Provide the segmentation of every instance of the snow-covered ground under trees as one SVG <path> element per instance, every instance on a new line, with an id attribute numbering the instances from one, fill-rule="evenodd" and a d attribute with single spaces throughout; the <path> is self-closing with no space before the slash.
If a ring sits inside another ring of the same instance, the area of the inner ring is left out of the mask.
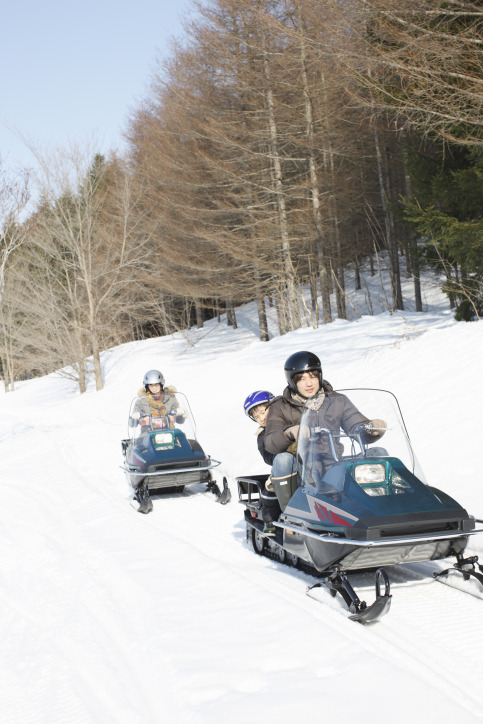
<path id="1" fill-rule="evenodd" d="M 320 355 L 326 378 L 336 387 L 379 387 L 395 392 L 427 481 L 447 491 L 479 519 L 483 517 L 483 476 L 481 468 L 483 322 L 456 323 L 435 283 L 425 283 L 425 312 L 381 313 L 313 328 L 307 327 L 265 343 L 258 342 L 254 305 L 238 310 L 238 330 L 213 321 L 200 330 L 125 345 L 103 353 L 104 390 L 78 395 L 73 383 L 56 375 L 18 383 L 15 393 L 0 393 L 0 467 L 2 502 L 0 508 L 0 713 L 2 724 L 229 724 L 357 721 L 365 723 L 476 722 L 483 721 L 483 599 L 434 581 L 430 573 L 440 564 L 428 563 L 389 569 L 393 598 L 391 612 L 377 623 L 366 627 L 350 621 L 341 599 L 320 590 L 317 601 L 305 596 L 312 577 L 254 554 L 246 543 L 242 507 L 236 500 L 235 476 L 268 471 L 256 450 L 255 425 L 243 415 L 242 402 L 251 390 L 267 388 L 279 394 L 284 386 L 283 363 L 290 353 L 305 348 Z M 139 388 L 145 370 L 159 367 L 168 381 L 188 396 L 197 424 L 198 438 L 206 451 L 223 462 L 216 477 L 228 476 L 234 500 L 224 507 L 196 488 L 180 495 L 154 496 L 154 512 L 144 517 L 134 509 L 123 473 L 120 440 L 125 437 L 129 404 Z M 483 557 L 483 537 L 474 536 L 468 550 Z M 373 600 L 372 580 L 365 599 Z"/>

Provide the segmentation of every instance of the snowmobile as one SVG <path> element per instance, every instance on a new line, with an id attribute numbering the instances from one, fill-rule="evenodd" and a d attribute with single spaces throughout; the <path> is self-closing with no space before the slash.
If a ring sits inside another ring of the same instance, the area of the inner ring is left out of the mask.
<path id="1" fill-rule="evenodd" d="M 179 493 L 187 486 L 206 484 L 206 490 L 214 494 L 218 503 L 227 504 L 232 497 L 225 477 L 222 491 L 212 476 L 212 470 L 221 463 L 206 455 L 196 438 L 194 421 L 187 399 L 182 393 L 175 392 L 176 405 L 174 410 L 155 418 L 150 414 L 145 397 L 138 396 L 131 402 L 128 424 L 128 438 L 121 441 L 124 460 L 123 469 L 127 479 L 133 489 L 135 498 L 139 504 L 139 512 L 147 514 L 154 508 L 149 491 Z"/>
<path id="2" fill-rule="evenodd" d="M 388 428 L 379 430 L 385 437 L 370 445 L 371 422 L 348 432 L 326 428 L 320 410 L 311 409 L 310 399 L 305 405 L 300 424 L 297 447 L 297 485 L 279 500 L 282 512 L 275 524 L 276 533 L 274 538 L 264 537 L 261 510 L 261 494 L 269 475 L 237 477 L 239 502 L 245 506 L 246 534 L 255 552 L 303 569 L 319 578 L 318 582 L 306 589 L 312 597 L 315 588 L 326 586 L 332 596 L 340 594 L 349 610 L 351 619 L 365 624 L 378 620 L 389 611 L 391 604 L 390 581 L 384 566 L 456 557 L 454 567 L 432 574 L 440 578 L 459 572 L 465 579 L 476 578 L 483 586 L 483 569 L 476 556 L 464 558 L 469 536 L 483 531 L 476 528 L 483 520 L 475 519 L 457 502 L 444 492 L 427 484 L 413 451 L 397 400 L 389 391 L 367 390 L 342 390 L 366 417 L 385 420 Z M 375 570 L 375 600 L 370 606 L 360 599 L 349 581 L 350 573 Z"/>

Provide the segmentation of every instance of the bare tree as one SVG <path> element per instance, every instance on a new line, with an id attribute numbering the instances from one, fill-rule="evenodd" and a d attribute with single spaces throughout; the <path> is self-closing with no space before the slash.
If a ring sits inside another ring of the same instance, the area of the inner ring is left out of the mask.
<path id="1" fill-rule="evenodd" d="M 6 173 L 0 165 L 0 365 L 6 391 L 13 390 L 15 381 L 14 346 L 13 329 L 16 316 L 14 297 L 9 294 L 11 290 L 7 284 L 7 275 L 16 254 L 25 240 L 27 231 L 27 225 L 23 223 L 22 218 L 30 198 L 29 179 L 27 172 L 21 172 L 15 175 Z"/>
<path id="2" fill-rule="evenodd" d="M 266 338 L 264 298 L 274 297 L 281 334 L 299 325 L 300 283 L 311 278 L 314 309 L 317 291 L 313 282 L 313 269 L 319 267 L 324 321 L 331 320 L 330 293 L 335 288 L 338 316 L 345 317 L 345 269 L 372 253 L 372 242 L 363 211 L 369 195 L 379 228 L 384 228 L 384 209 L 394 197 L 385 180 L 385 196 L 378 185 L 377 155 L 367 111 L 353 103 L 355 81 L 339 53 L 352 29 L 349 6 L 313 0 L 217 0 L 199 8 L 199 17 L 188 28 L 188 42 L 175 48 L 172 59 L 155 75 L 149 99 L 133 117 L 129 131 L 131 169 L 139 179 L 149 179 L 146 200 L 152 210 L 153 235 L 160 264 L 154 276 L 161 294 L 198 309 L 208 300 L 224 299 L 228 308 L 241 301 L 258 300 L 261 334 Z M 387 160 L 381 151 L 381 170 Z M 378 206 L 373 203 L 379 187 Z"/>
<path id="3" fill-rule="evenodd" d="M 468 0 L 354 0 L 351 4 L 353 43 L 347 45 L 343 50 L 344 61 L 355 75 L 362 88 L 370 89 L 379 108 L 397 114 L 400 124 L 440 136 L 448 141 L 480 146 L 483 142 L 483 40 L 481 32 L 483 13 L 480 3 Z"/>
<path id="4" fill-rule="evenodd" d="M 51 369 L 56 362 L 59 366 L 70 365 L 71 372 L 78 381 L 81 392 L 87 388 L 87 373 L 92 365 L 97 390 L 103 388 L 101 351 L 130 337 L 131 330 L 144 319 L 152 318 L 156 305 L 148 286 L 144 288 L 142 280 L 150 260 L 149 237 L 141 223 L 143 217 L 134 212 L 139 200 L 139 189 L 134 190 L 123 164 L 117 158 L 107 162 L 100 156 L 86 158 L 85 151 L 72 150 L 43 165 L 44 174 L 41 180 L 42 201 L 31 221 L 27 259 L 31 276 L 35 276 L 33 313 L 40 335 L 32 331 L 34 348 L 42 350 L 44 363 Z"/>

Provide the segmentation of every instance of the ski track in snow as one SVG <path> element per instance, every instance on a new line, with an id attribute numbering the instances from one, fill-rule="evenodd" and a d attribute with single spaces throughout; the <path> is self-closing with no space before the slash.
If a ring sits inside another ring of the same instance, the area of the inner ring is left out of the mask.
<path id="1" fill-rule="evenodd" d="M 247 307 L 246 331 L 234 332 L 223 327 L 191 332 L 195 345 L 192 349 L 181 335 L 122 346 L 105 354 L 106 387 L 102 392 L 73 395 L 72 384 L 53 376 L 21 383 L 15 393 L 1 396 L 0 439 L 1 506 L 0 511 L 0 632 L 3 638 L 0 665 L 0 707 L 3 724 L 216 724 L 223 721 L 239 724 L 270 719 L 280 724 L 317 718 L 371 722 L 382 715 L 393 724 L 438 720 L 439 724 L 483 722 L 481 687 L 483 671 L 482 591 L 475 581 L 444 585 L 432 579 L 432 571 L 444 568 L 444 561 L 388 568 L 393 598 L 389 614 L 368 627 L 351 622 L 340 597 L 332 598 L 326 588 L 315 589 L 316 601 L 305 594 L 315 577 L 255 554 L 247 543 L 242 506 L 238 504 L 234 476 L 266 471 L 257 453 L 254 426 L 241 414 L 241 402 L 251 389 L 267 387 L 278 393 L 284 384 L 280 369 L 286 356 L 300 347 L 319 352 L 329 380 L 337 386 L 371 386 L 393 389 L 400 399 L 416 451 L 431 481 L 462 502 L 473 513 L 483 518 L 479 453 L 481 422 L 476 400 L 483 399 L 480 368 L 483 324 L 457 325 L 445 313 L 388 315 L 332 324 L 319 330 L 303 329 L 264 345 L 254 338 L 255 325 Z M 131 505 L 120 450 L 129 403 L 146 368 L 158 367 L 187 394 L 198 424 L 198 436 L 207 451 L 224 462 L 216 472 L 218 484 L 227 473 L 233 498 L 223 507 L 199 485 L 179 495 L 153 495 L 154 512 L 142 517 Z M 374 574 L 359 573 L 351 578 L 360 597 L 371 603 L 374 597 Z M 483 536 L 471 538 L 468 552 L 483 555 Z M 457 589 L 469 586 L 475 597 Z M 457 437 L 464 428 L 463 446 Z"/>
<path id="2" fill-rule="evenodd" d="M 203 551 L 221 561 L 233 572 L 260 588 L 298 608 L 321 622 L 327 623 L 328 608 L 338 613 L 337 618 L 330 614 L 330 627 L 351 638 L 366 650 L 396 667 L 405 666 L 421 681 L 442 695 L 447 694 L 470 713 L 477 716 L 481 713 L 480 683 L 483 670 L 481 655 L 483 644 L 483 629 L 474 626 L 483 603 L 475 597 L 440 584 L 432 579 L 432 571 L 437 569 L 437 564 L 427 563 L 419 566 L 420 571 L 424 567 L 424 573 L 411 573 L 416 566 L 391 567 L 387 569 L 391 579 L 393 600 L 389 614 L 376 624 L 365 627 L 353 624 L 347 628 L 348 615 L 339 598 L 333 599 L 327 590 L 321 589 L 320 604 L 306 597 L 306 586 L 318 579 L 248 551 L 255 558 L 247 569 L 244 555 L 240 562 L 234 549 L 229 557 L 226 550 L 220 557 L 218 536 L 214 536 L 211 526 L 202 531 Z M 371 603 L 374 597 L 373 574 L 354 574 L 353 580 L 360 597 Z M 172 537 L 177 537 L 199 548 L 201 526 L 196 528 L 196 535 L 163 522 L 159 526 Z M 178 522 L 181 518 L 184 501 L 179 501 L 178 514 L 171 517 Z M 457 660 L 460 680 L 454 681 L 454 668 Z M 237 536 L 237 545 L 245 538 L 243 529 Z M 433 651 L 433 659 L 428 663 L 427 650 Z M 171 503 L 159 496 L 158 504 Z M 158 522 L 153 516 L 153 526 Z"/>

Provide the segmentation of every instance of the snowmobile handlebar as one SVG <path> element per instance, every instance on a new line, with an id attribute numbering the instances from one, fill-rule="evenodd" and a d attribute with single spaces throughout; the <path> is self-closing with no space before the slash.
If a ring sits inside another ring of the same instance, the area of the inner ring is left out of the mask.
<path id="1" fill-rule="evenodd" d="M 332 456 L 336 462 L 342 461 L 336 450 L 334 439 L 339 440 L 345 438 L 350 439 L 352 443 L 357 442 L 364 456 L 369 444 L 363 435 L 377 431 L 386 432 L 388 427 L 375 427 L 371 422 L 360 424 L 351 433 L 339 432 L 326 428 L 317 426 L 310 428 L 310 435 L 313 436 L 323 433 L 327 435 Z"/>
<path id="2" fill-rule="evenodd" d="M 323 428 L 318 426 L 310 429 L 310 435 L 324 433 L 327 435 L 332 456 L 336 462 L 340 462 L 341 460 L 336 450 L 334 438 L 338 440 L 343 437 L 347 438 L 354 442 L 358 443 L 362 452 L 365 453 L 368 444 L 363 439 L 363 433 L 366 431 L 364 426 L 361 425 L 351 433 L 348 434 L 344 432 L 336 432 L 327 428 Z"/>

